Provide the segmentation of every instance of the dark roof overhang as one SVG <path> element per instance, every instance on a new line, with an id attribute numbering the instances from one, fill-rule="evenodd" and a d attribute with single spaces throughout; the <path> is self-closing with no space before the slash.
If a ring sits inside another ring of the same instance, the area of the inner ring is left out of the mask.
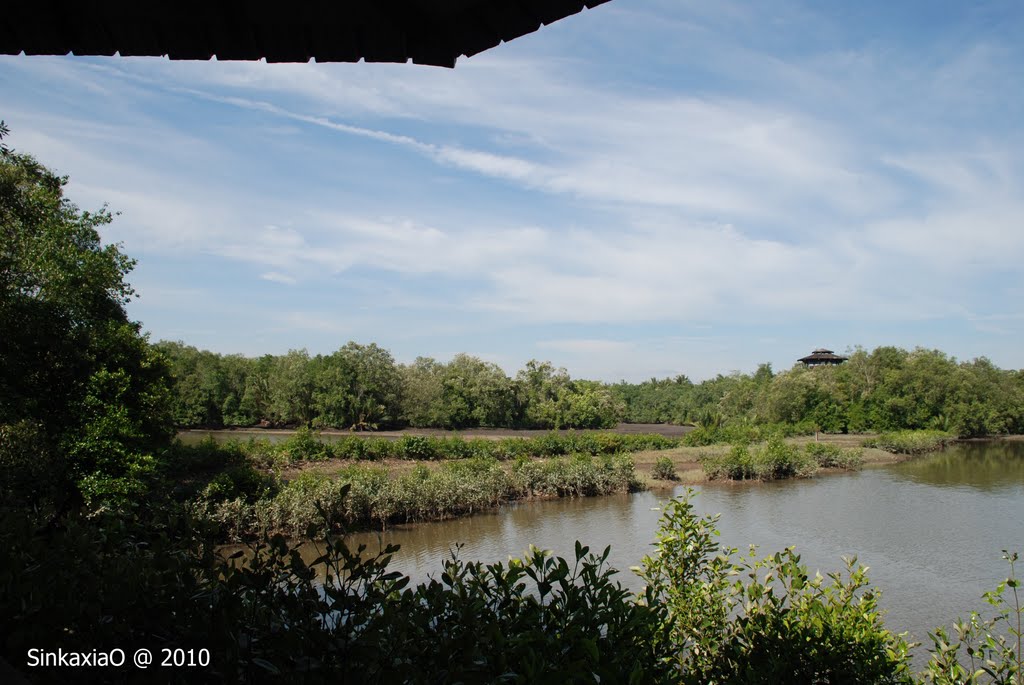
<path id="1" fill-rule="evenodd" d="M 94 2 L 53 3 L 19 1 L 5 6 L 0 27 L 0 54 L 12 54 L 160 56 L 186 60 L 265 60 L 272 62 L 408 62 L 453 68 L 458 57 L 473 55 L 608 0 L 300 0 L 291 3 L 254 0 L 153 2 L 133 0 L 101 0 Z"/>

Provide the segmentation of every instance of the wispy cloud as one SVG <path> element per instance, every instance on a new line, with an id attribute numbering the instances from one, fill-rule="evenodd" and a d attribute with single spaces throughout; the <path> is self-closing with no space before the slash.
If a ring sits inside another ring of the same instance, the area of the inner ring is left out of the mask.
<path id="1" fill-rule="evenodd" d="M 294 285 L 297 283 L 297 279 L 291 276 L 274 271 L 261 274 L 260 278 L 267 281 L 287 285 Z"/>

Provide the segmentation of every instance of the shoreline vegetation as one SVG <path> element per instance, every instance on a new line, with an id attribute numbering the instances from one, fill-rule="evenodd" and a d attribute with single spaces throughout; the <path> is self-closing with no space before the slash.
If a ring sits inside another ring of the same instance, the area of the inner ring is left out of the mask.
<path id="1" fill-rule="evenodd" d="M 215 528 L 226 541 L 251 540 L 263 533 L 319 537 L 344 531 L 447 519 L 491 510 L 513 501 L 535 498 L 584 497 L 718 481 L 762 481 L 804 477 L 902 460 L 947 446 L 954 436 L 935 431 L 858 436 L 797 436 L 785 438 L 774 432 L 760 442 L 707 443 L 709 437 L 692 432 L 680 438 L 651 434 L 592 432 L 553 432 L 532 437 L 433 435 L 370 436 L 334 435 L 328 441 L 315 431 L 301 428 L 277 443 L 264 439 L 218 442 L 209 436 L 197 444 L 177 444 L 165 460 L 168 477 L 179 483 L 172 497 L 187 504 L 190 515 Z"/>
<path id="2" fill-rule="evenodd" d="M 214 526 L 231 539 L 251 538 L 263 531 L 319 536 L 359 527 L 385 527 L 391 523 L 445 519 L 490 509 L 514 500 L 537 497 L 590 496 L 644 489 L 629 453 L 676 447 L 678 440 L 657 435 L 625 435 L 593 433 L 494 439 L 406 435 L 397 440 L 345 436 L 333 441 L 321 441 L 313 431 L 299 430 L 289 439 L 275 444 L 262 439 L 219 444 L 210 438 L 192 446 L 177 444 L 168 460 L 168 475 L 181 483 L 174 498 L 188 503 L 190 514 Z"/>

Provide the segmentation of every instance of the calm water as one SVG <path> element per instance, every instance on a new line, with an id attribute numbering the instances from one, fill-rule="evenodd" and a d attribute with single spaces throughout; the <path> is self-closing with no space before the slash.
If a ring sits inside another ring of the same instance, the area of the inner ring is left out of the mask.
<path id="1" fill-rule="evenodd" d="M 887 625 L 927 644 L 927 631 L 984 606 L 979 597 L 1006 576 L 1007 568 L 1001 557 L 1001 549 L 1024 550 L 1024 442 L 965 444 L 936 455 L 911 462 L 807 480 L 764 484 L 713 485 L 701 488 L 694 504 L 701 513 L 719 513 L 723 544 L 744 549 L 753 542 L 763 555 L 794 544 L 812 573 L 819 568 L 823 574 L 843 567 L 841 556 L 855 555 L 870 568 L 871 583 L 883 591 L 882 604 L 888 611 Z M 587 499 L 524 503 L 506 507 L 495 513 L 452 521 L 395 528 L 384 533 L 353 536 L 353 542 L 364 542 L 374 550 L 380 542 L 401 544 L 392 566 L 419 580 L 436 573 L 456 543 L 464 544 L 460 554 L 465 560 L 498 561 L 520 555 L 531 543 L 571 558 L 576 539 L 596 550 L 612 546 L 611 560 L 623 584 L 636 589 L 641 583 L 628 569 L 651 550 L 660 513 L 657 509 L 668 494 L 643 493 Z"/>

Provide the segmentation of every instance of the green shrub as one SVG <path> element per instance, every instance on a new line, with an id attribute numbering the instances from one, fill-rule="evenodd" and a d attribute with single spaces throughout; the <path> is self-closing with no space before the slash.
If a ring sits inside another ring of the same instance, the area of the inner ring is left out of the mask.
<path id="1" fill-rule="evenodd" d="M 633 452 L 653 450 L 662 450 L 671 449 L 680 446 L 682 443 L 681 439 L 654 434 L 638 434 L 634 435 L 622 436 L 625 438 L 623 447 L 621 451 Z"/>
<path id="2" fill-rule="evenodd" d="M 701 447 L 713 445 L 724 441 L 719 429 L 699 426 L 686 434 L 683 439 L 683 445 L 693 447 Z"/>
<path id="3" fill-rule="evenodd" d="M 5 506 L 28 510 L 36 508 L 59 510 L 68 493 L 74 491 L 73 484 L 66 480 L 67 467 L 63 464 L 64 458 L 43 425 L 27 421 L 23 421 L 10 425 L 0 424 L 0 501 Z M 39 512 L 44 519 L 47 513 Z"/>
<path id="4" fill-rule="evenodd" d="M 525 458 L 518 459 L 511 469 L 513 491 L 522 496 L 547 496 L 570 497 L 601 495 L 619 491 L 634 491 L 642 488 L 632 459 L 625 455 L 609 455 L 598 457 L 587 455 L 577 455 L 573 457 L 560 457 L 536 462 Z"/>
<path id="5" fill-rule="evenodd" d="M 805 452 L 816 462 L 819 467 L 826 468 L 839 468 L 851 470 L 860 468 L 863 464 L 863 449 L 847 449 L 831 443 L 814 442 L 805 444 Z"/>
<path id="6" fill-rule="evenodd" d="M 286 465 L 289 461 L 289 457 L 280 443 L 275 444 L 264 438 L 251 438 L 243 444 L 232 440 L 224 446 L 237 446 L 238 452 L 244 460 L 259 468 L 267 468 Z"/>
<path id="7" fill-rule="evenodd" d="M 496 449 L 497 442 L 484 438 L 474 438 L 469 440 L 460 440 L 466 449 L 468 457 L 489 457 L 500 458 Z"/>
<path id="8" fill-rule="evenodd" d="M 397 454 L 396 443 L 393 441 L 381 438 L 355 438 L 363 440 L 362 453 L 362 459 L 372 461 L 380 461 L 385 459 L 392 458 Z"/>
<path id="9" fill-rule="evenodd" d="M 364 452 L 365 440 L 355 436 L 344 436 L 334 441 L 331 446 L 333 455 L 339 459 L 359 460 L 364 458 Z"/>
<path id="10" fill-rule="evenodd" d="M 385 469 L 354 465 L 342 470 L 333 478 L 320 473 L 306 472 L 282 486 L 257 490 L 255 485 L 245 485 L 229 474 L 222 474 L 189 506 L 192 514 L 219 527 L 231 539 L 248 539 L 265 530 L 295 536 L 305 535 L 309 526 L 317 522 L 316 535 L 324 535 L 360 527 L 383 527 L 395 523 L 445 519 L 491 509 L 505 502 L 532 496 L 582 497 L 643 489 L 631 458 L 626 455 L 579 455 L 536 462 L 522 456 L 508 469 L 491 456 L 447 461 L 434 470 L 419 463 L 411 472 L 392 478 Z"/>
<path id="11" fill-rule="evenodd" d="M 674 481 L 678 479 L 674 463 L 671 458 L 664 456 L 658 458 L 655 462 L 652 471 L 652 478 L 660 480 L 667 480 Z"/>
<path id="12" fill-rule="evenodd" d="M 394 447 L 395 456 L 402 459 L 413 460 L 431 460 L 439 458 L 442 453 L 439 449 L 445 447 L 444 442 L 430 437 L 405 435 L 398 440 Z"/>
<path id="13" fill-rule="evenodd" d="M 287 440 L 281 445 L 280 452 L 286 455 L 290 462 L 306 461 L 321 461 L 331 457 L 331 451 L 327 444 L 322 441 L 319 432 L 315 432 L 305 427 L 297 429 L 294 435 Z"/>
<path id="14" fill-rule="evenodd" d="M 208 436 L 196 444 L 187 445 L 176 439 L 161 453 L 160 464 L 161 472 L 165 475 L 178 477 L 202 473 L 247 461 L 244 447 L 239 442 L 220 443 Z"/>
<path id="15" fill-rule="evenodd" d="M 785 443 L 781 437 L 775 436 L 769 438 L 763 447 L 755 451 L 754 460 L 756 467 L 756 477 L 761 480 L 772 480 L 806 476 L 810 475 L 816 470 L 817 466 L 814 460 L 794 446 Z"/>
<path id="16" fill-rule="evenodd" d="M 640 574 L 647 585 L 640 599 L 645 605 L 657 609 L 661 628 L 656 633 L 655 653 L 668 653 L 679 683 L 912 683 L 908 643 L 884 628 L 878 607 L 879 593 L 869 587 L 865 569 L 850 559 L 845 573 L 811 577 L 792 548 L 761 559 L 753 556 L 737 558 L 735 549 L 722 549 L 717 542 L 716 517 L 697 517 L 687 495 L 672 501 L 663 514 L 656 544 L 657 554 L 643 558 Z"/>
<path id="17" fill-rule="evenodd" d="M 738 480 L 754 478 L 754 471 L 749 448 L 745 445 L 737 445 L 732 447 L 729 453 L 722 455 L 715 455 L 701 454 L 698 458 L 706 475 L 709 480 L 723 479 Z"/>
<path id="18" fill-rule="evenodd" d="M 279 483 L 275 477 L 258 471 L 248 464 L 243 464 L 230 467 L 216 475 L 207 485 L 203 491 L 201 497 L 209 502 L 222 502 L 228 500 L 240 499 L 248 503 L 273 496 L 279 490 Z"/>
<path id="19" fill-rule="evenodd" d="M 575 440 L 575 436 L 571 433 L 566 437 L 562 437 L 557 433 L 553 432 L 546 435 L 536 437 L 529 440 L 529 445 L 531 456 L 548 457 L 563 456 L 571 452 L 572 444 Z"/>
<path id="20" fill-rule="evenodd" d="M 883 433 L 876 437 L 865 440 L 862 446 L 881 449 L 892 453 L 914 455 L 920 454 L 941 449 L 955 440 L 956 436 L 948 432 L 933 430 L 906 430 L 894 432 Z"/>
<path id="21" fill-rule="evenodd" d="M 533 446 L 533 440 L 524 438 L 505 438 L 494 442 L 492 449 L 492 454 L 497 458 L 501 460 L 515 459 L 521 456 L 536 456 L 536 452 Z"/>
<path id="22" fill-rule="evenodd" d="M 495 440 L 484 438 L 467 439 L 457 435 L 448 437 L 405 435 L 397 440 L 367 437 L 343 436 L 333 440 L 323 440 L 318 432 L 301 427 L 290 438 L 277 445 L 264 439 L 245 442 L 216 443 L 211 437 L 194 446 L 178 445 L 168 453 L 166 470 L 173 468 L 179 473 L 221 467 L 226 464 L 248 461 L 261 468 L 305 461 L 321 461 L 332 458 L 375 461 L 393 458 L 412 460 L 451 460 L 487 457 L 508 460 L 523 456 L 563 456 L 580 453 L 594 456 L 636 451 L 666 449 L 678 446 L 679 440 L 658 435 L 621 435 L 610 433 L 552 433 L 533 438 L 512 437 Z"/>
<path id="23" fill-rule="evenodd" d="M 306 535 L 312 532 L 319 536 L 343 530 L 348 519 L 347 502 L 347 486 L 345 482 L 332 479 L 322 474 L 306 472 L 289 482 L 273 497 L 257 502 L 253 508 L 253 520 L 258 529 L 252 532 L 269 531 L 282 531 L 294 536 Z"/>
<path id="24" fill-rule="evenodd" d="M 699 426 L 685 435 L 681 442 L 686 445 L 698 447 L 719 444 L 747 444 L 765 442 L 772 436 L 785 437 L 814 434 L 815 430 L 813 422 L 802 422 L 797 424 L 779 423 L 771 423 L 757 424 L 741 422 L 722 424 L 712 424 L 708 426 Z"/>
<path id="25" fill-rule="evenodd" d="M 983 598 L 994 610 L 994 616 L 986 619 L 976 612 L 972 612 L 967 620 L 954 623 L 954 637 L 941 627 L 928 634 L 933 643 L 923 680 L 934 685 L 973 685 L 983 683 L 1018 685 L 1024 680 L 1024 661 L 1022 621 L 1024 612 L 1019 589 L 1021 584 L 1015 573 L 1015 566 L 1020 553 L 1003 550 L 1003 559 L 1009 563 L 1010 576 L 993 590 L 984 594 Z"/>
<path id="26" fill-rule="evenodd" d="M 726 455 L 700 455 L 699 460 L 706 475 L 711 480 L 720 479 L 743 480 L 751 479 L 764 480 L 774 480 L 795 477 L 805 477 L 813 474 L 817 467 L 815 460 L 805 452 L 785 443 L 781 437 L 773 436 L 763 445 L 748 447 L 744 445 L 736 445 Z"/>

